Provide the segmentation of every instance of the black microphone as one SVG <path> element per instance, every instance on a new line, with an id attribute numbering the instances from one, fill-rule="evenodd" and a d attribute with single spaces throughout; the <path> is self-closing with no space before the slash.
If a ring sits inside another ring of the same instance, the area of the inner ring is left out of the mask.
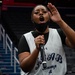
<path id="1" fill-rule="evenodd" d="M 46 58 L 44 49 L 44 45 L 42 44 L 40 44 L 40 48 L 41 56 L 43 67 L 44 68 L 48 67 L 47 66 L 46 62 Z"/>

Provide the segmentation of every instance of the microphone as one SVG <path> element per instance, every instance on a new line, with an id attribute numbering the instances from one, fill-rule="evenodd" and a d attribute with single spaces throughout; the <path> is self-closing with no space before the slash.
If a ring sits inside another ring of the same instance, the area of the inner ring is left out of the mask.
<path id="1" fill-rule="evenodd" d="M 42 44 L 41 44 L 40 45 L 41 56 L 43 67 L 44 68 L 48 67 L 47 66 L 46 62 L 46 58 L 44 49 L 44 45 Z"/>

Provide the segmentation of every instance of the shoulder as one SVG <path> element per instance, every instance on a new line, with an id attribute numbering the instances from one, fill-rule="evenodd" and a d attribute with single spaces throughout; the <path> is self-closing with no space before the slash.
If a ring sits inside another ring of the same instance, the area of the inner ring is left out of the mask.
<path id="1" fill-rule="evenodd" d="M 57 29 L 53 28 L 49 28 L 49 32 L 53 33 L 57 32 Z"/>
<path id="2" fill-rule="evenodd" d="M 23 34 L 22 37 L 20 39 L 18 46 L 18 54 L 22 53 L 23 52 L 30 52 L 28 44 L 26 39 Z"/>
<path id="3" fill-rule="evenodd" d="M 28 32 L 24 34 L 23 35 L 23 36 L 27 36 L 31 34 L 33 32 L 31 31 L 29 32 Z"/>
<path id="4" fill-rule="evenodd" d="M 65 36 L 65 35 L 61 28 L 57 29 L 57 31 L 58 32 L 60 36 Z"/>
<path id="5" fill-rule="evenodd" d="M 64 33 L 61 28 L 55 29 L 56 28 L 52 28 L 50 29 L 49 27 L 50 31 L 54 33 L 56 32 L 54 31 L 57 31 L 61 39 L 63 44 L 65 44 L 65 39 L 66 37 Z"/>
<path id="6" fill-rule="evenodd" d="M 60 28 L 56 30 L 59 32 L 57 33 L 63 33 L 63 32 Z"/>

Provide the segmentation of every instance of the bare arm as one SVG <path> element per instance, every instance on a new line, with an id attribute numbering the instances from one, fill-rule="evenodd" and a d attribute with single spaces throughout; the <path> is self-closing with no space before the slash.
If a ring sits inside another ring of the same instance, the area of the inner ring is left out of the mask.
<path id="1" fill-rule="evenodd" d="M 36 48 L 34 49 L 32 53 L 27 52 L 23 52 L 18 55 L 20 64 L 21 67 L 24 72 L 30 72 L 33 68 L 37 59 L 40 49 L 39 44 L 44 44 L 45 40 L 44 42 L 44 36 L 40 35 L 41 36 L 36 37 L 34 41 L 35 41 Z"/>
<path id="2" fill-rule="evenodd" d="M 36 60 L 38 56 L 39 50 L 35 49 L 31 55 L 29 52 L 24 52 L 20 54 L 19 55 L 19 59 L 20 65 L 23 71 L 28 72 L 30 72 L 33 68 L 35 64 Z"/>
<path id="3" fill-rule="evenodd" d="M 67 46 L 72 47 L 74 48 L 75 46 L 75 32 L 68 24 L 64 22 L 64 19 L 63 21 L 58 11 L 55 6 L 50 3 L 47 4 L 49 5 L 47 5 L 50 10 L 49 14 L 52 21 L 58 24 L 63 31 L 66 36 L 66 37 L 65 41 Z"/>
<path id="4" fill-rule="evenodd" d="M 66 37 L 65 41 L 67 46 L 74 48 L 75 46 L 75 31 L 62 20 L 59 22 L 56 23 L 61 27 L 61 28 L 65 34 L 66 36 Z"/>

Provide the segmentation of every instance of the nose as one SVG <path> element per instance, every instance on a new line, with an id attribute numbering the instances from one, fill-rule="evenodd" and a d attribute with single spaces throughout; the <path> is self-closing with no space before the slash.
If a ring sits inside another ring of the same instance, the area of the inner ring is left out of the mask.
<path id="1" fill-rule="evenodd" d="M 40 10 L 39 15 L 43 15 L 43 12 L 41 11 Z"/>

